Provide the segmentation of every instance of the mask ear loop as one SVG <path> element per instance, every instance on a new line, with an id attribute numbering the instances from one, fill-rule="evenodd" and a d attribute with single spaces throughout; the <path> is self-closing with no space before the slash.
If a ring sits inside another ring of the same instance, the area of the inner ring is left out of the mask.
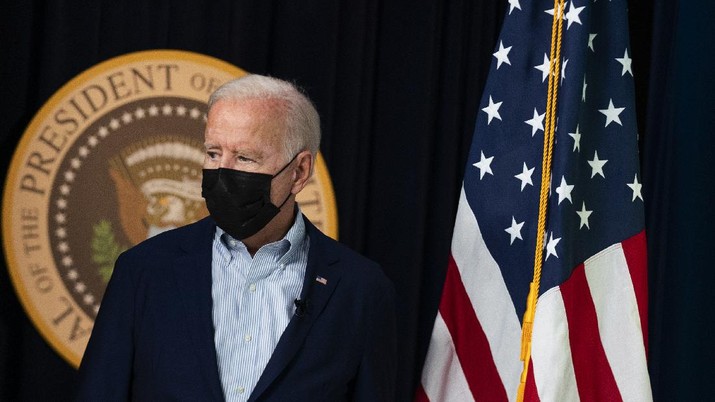
<path id="1" fill-rule="evenodd" d="M 290 197 L 292 194 L 292 192 L 289 192 L 288 196 L 287 196 L 278 208 L 280 210 L 284 205 Z"/>
<path id="2" fill-rule="evenodd" d="M 297 157 L 300 153 L 300 152 L 294 156 L 280 171 L 275 174 L 272 178 L 274 178 L 281 174 Z M 278 207 L 279 211 L 283 207 L 292 194 L 290 190 L 287 196 L 282 203 Z"/>
<path id="3" fill-rule="evenodd" d="M 277 177 L 279 175 L 295 160 L 300 153 L 301 152 L 299 152 L 282 168 L 275 174 L 271 177 L 273 178 Z"/>

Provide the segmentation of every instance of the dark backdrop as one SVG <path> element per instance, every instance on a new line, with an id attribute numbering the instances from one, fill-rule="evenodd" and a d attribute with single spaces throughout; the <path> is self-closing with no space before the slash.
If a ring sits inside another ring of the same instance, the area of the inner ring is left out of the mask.
<path id="1" fill-rule="evenodd" d="M 507 2 L 491 0 L 434 1 L 336 0 L 93 1 L 38 1 L 3 2 L 0 6 L 0 166 L 3 181 L 13 150 L 33 115 L 54 92 L 80 72 L 111 57 L 139 50 L 166 48 L 194 51 L 223 59 L 250 72 L 272 75 L 297 82 L 311 95 L 321 115 L 324 137 L 321 149 L 332 177 L 338 202 L 340 240 L 381 263 L 396 285 L 400 303 L 400 401 L 410 401 L 426 349 L 442 286 L 463 169 L 482 90 Z M 711 55 L 702 63 L 702 52 L 713 45 L 712 4 L 630 1 L 632 49 L 643 157 L 647 214 L 651 268 L 651 369 L 656 399 L 669 400 L 676 396 L 696 399 L 712 373 L 708 353 L 702 353 L 710 324 L 704 283 L 712 279 L 713 247 L 706 247 L 714 238 L 702 223 L 713 221 L 708 202 L 713 200 L 707 176 L 712 150 L 713 80 L 703 73 L 715 65 Z M 49 348 L 29 321 L 16 298 L 3 260 L 0 266 L 0 400 L 22 401 L 67 400 L 75 387 L 76 372 Z M 692 120 L 688 137 L 679 136 L 683 117 Z M 701 64 L 680 68 L 687 57 L 697 57 Z M 673 106 L 682 100 L 702 106 L 698 108 Z M 689 84 L 699 91 L 696 99 L 689 98 Z M 685 79 L 694 75 L 706 85 L 699 85 Z M 688 39 L 700 38 L 700 51 Z M 686 241 L 695 229 L 696 244 Z M 697 29 L 689 27 L 691 19 L 699 22 Z"/>

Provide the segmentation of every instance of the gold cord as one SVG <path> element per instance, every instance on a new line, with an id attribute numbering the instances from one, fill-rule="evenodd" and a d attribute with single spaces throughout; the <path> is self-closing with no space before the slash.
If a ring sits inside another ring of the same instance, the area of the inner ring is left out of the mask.
<path id="1" fill-rule="evenodd" d="M 559 84 L 564 0 L 554 0 L 554 15 L 552 24 L 550 58 L 550 66 L 546 109 L 545 114 L 545 127 L 543 147 L 541 183 L 535 252 L 533 277 L 527 299 L 527 305 L 523 320 L 521 343 L 521 358 L 523 365 L 516 401 L 523 402 L 526 383 L 531 355 L 531 342 L 534 318 L 540 283 L 543 260 L 543 246 L 545 237 L 546 221 L 548 206 L 548 198 L 552 161 L 558 91 Z"/>

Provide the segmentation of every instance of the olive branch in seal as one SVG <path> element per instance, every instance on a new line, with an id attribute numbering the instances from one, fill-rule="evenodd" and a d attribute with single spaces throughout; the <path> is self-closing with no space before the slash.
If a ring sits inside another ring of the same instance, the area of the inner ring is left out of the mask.
<path id="1" fill-rule="evenodd" d="M 91 245 L 92 253 L 92 261 L 99 264 L 98 272 L 106 284 L 108 282 L 112 274 L 115 262 L 119 255 L 129 248 L 119 244 L 115 238 L 111 222 L 107 220 L 102 220 L 93 226 L 93 236 Z"/>

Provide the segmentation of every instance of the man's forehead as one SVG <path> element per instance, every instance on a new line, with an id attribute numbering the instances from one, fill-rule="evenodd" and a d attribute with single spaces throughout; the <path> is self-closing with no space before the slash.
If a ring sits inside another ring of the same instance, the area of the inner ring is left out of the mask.
<path id="1" fill-rule="evenodd" d="M 279 104 L 275 104 L 269 100 L 248 99 L 250 100 L 223 100 L 216 103 L 209 113 L 207 124 L 207 132 L 219 124 L 227 123 L 229 120 L 231 125 L 244 125 L 254 130 L 267 130 L 271 132 L 282 131 L 286 120 L 286 110 Z"/>
<path id="2" fill-rule="evenodd" d="M 255 113 L 259 115 L 266 116 L 270 115 L 274 118 L 283 114 L 287 111 L 288 103 L 285 99 L 266 97 L 249 97 L 247 98 L 225 98 L 216 101 L 209 112 L 210 113 L 219 106 L 226 111 L 240 113 Z"/>

